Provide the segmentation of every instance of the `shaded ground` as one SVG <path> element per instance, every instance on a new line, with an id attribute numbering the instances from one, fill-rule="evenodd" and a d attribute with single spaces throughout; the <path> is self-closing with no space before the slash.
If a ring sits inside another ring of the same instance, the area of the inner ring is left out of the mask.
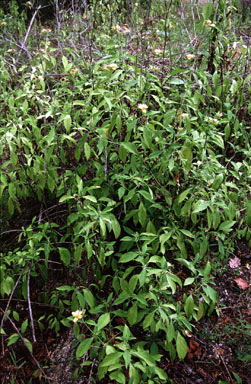
<path id="1" fill-rule="evenodd" d="M 251 274 L 250 263 L 251 251 L 245 244 L 240 243 L 233 262 L 222 266 L 217 272 L 215 287 L 219 295 L 219 316 L 215 313 L 209 317 L 205 317 L 196 325 L 194 334 L 187 337 L 187 341 L 189 345 L 189 352 L 185 360 L 172 363 L 168 356 L 162 356 L 161 366 L 169 376 L 170 383 L 179 384 L 209 383 L 214 384 L 223 382 L 248 384 L 251 370 L 251 363 L 250 332 L 251 308 L 249 304 L 249 290 L 243 282 L 249 283 Z M 74 357 L 75 350 L 72 346 L 73 335 L 71 330 L 63 329 L 57 337 L 48 329 L 44 329 L 42 333 L 36 329 L 37 342 L 33 344 L 33 355 L 30 354 L 21 341 L 9 347 L 6 344 L 6 338 L 1 337 L 0 374 L 0 383 L 6 384 L 11 382 L 11 378 L 15 378 L 14 383 L 79 383 L 93 383 L 92 377 L 95 377 L 96 362 L 79 373 L 78 379 L 74 381 L 72 374 L 77 366 L 71 366 L 71 361 Z M 33 302 L 34 318 L 39 318 L 42 314 L 49 315 L 52 308 Z M 12 302 L 12 308 L 15 303 L 20 314 L 24 319 L 29 317 L 26 302 L 21 300 Z M 14 332 L 10 323 L 6 321 L 5 331 Z M 38 379 L 42 372 L 47 378 Z M 5 307 L 2 299 L 0 307 Z M 42 369 L 38 369 L 39 364 Z M 237 285 L 242 282 L 241 286 Z"/>

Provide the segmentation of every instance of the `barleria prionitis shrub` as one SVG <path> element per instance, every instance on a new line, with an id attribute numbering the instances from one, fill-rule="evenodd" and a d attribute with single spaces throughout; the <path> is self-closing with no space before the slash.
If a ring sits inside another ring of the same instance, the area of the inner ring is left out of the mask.
<path id="1" fill-rule="evenodd" d="M 159 0 L 155 3 L 140 1 L 122 9 L 122 2 L 92 2 L 84 7 L 76 2 L 75 8 L 55 10 L 57 18 L 44 22 L 39 9 L 33 20 L 29 15 L 33 5 L 28 2 L 21 16 L 14 0 L 7 13 L 0 12 L 1 40 L 0 80 L 1 84 L 0 150 L 1 158 L 0 183 L 1 235 L 0 273 L 1 279 L 0 294 L 8 302 L 0 331 L 8 339 L 8 346 L 22 341 L 31 352 L 32 345 L 28 338 L 28 330 L 43 332 L 45 323 L 58 333 L 61 326 L 73 327 L 77 361 L 79 365 L 76 376 L 95 359 L 98 366 L 96 375 L 99 381 L 107 377 L 119 383 L 159 383 L 168 381 L 166 372 L 158 364 L 166 353 L 172 361 L 185 358 L 188 349 L 186 338 L 196 327 L 196 322 L 218 309 L 213 277 L 217 266 L 233 252 L 237 239 L 251 242 L 250 169 L 250 101 L 250 76 L 247 71 L 250 50 L 234 25 L 241 18 L 235 4 L 230 1 L 208 2 L 203 7 L 197 2 L 169 2 Z M 27 300 L 30 306 L 30 286 L 39 293 L 37 300 L 51 308 L 50 314 L 34 320 L 31 309 L 26 320 L 19 315 L 11 297 Z M 5 334 L 5 324 L 11 317 L 22 333 Z"/>

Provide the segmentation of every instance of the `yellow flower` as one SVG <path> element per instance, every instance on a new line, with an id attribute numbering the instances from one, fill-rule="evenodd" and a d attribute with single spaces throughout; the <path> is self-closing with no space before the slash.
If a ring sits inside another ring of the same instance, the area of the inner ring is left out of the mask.
<path id="1" fill-rule="evenodd" d="M 217 125 L 219 121 L 217 120 L 219 119 L 209 117 L 205 117 L 205 122 L 211 123 L 215 125 Z"/>
<path id="2" fill-rule="evenodd" d="M 93 118 L 91 117 L 89 121 L 88 120 L 87 125 L 89 125 L 93 123 Z"/>
<path id="3" fill-rule="evenodd" d="M 32 5 L 31 1 L 27 1 L 25 4 L 28 6 L 31 6 Z"/>
<path id="4" fill-rule="evenodd" d="M 40 32 L 45 34 L 46 33 L 50 33 L 51 31 L 51 29 L 47 28 L 45 28 L 41 30 L 42 31 Z"/>
<path id="5" fill-rule="evenodd" d="M 120 32 L 121 31 L 121 27 L 118 25 L 114 26 L 112 26 L 112 29 L 118 31 L 116 32 Z"/>
<path id="6" fill-rule="evenodd" d="M 215 25 L 216 24 L 212 23 L 213 22 L 209 19 L 205 21 L 205 24 L 210 27 L 215 27 Z"/>
<path id="7" fill-rule="evenodd" d="M 13 49 L 9 49 L 8 48 L 7 53 L 13 53 L 17 50 Z"/>
<path id="8" fill-rule="evenodd" d="M 115 70 L 119 68 L 117 64 L 113 63 L 114 64 L 109 64 L 105 66 L 104 67 L 105 70 L 109 70 L 110 69 Z"/>
<path id="9" fill-rule="evenodd" d="M 6 22 L 2 22 L 1 24 L 2 26 L 6 26 L 8 24 Z"/>
<path id="10" fill-rule="evenodd" d="M 70 73 L 71 75 L 75 75 L 78 71 L 78 70 L 79 69 L 75 68 L 71 70 Z"/>
<path id="11" fill-rule="evenodd" d="M 216 115 L 218 118 L 221 118 L 223 114 L 221 113 L 223 112 L 217 112 Z"/>
<path id="12" fill-rule="evenodd" d="M 72 312 L 72 316 L 74 317 L 73 321 L 75 324 L 78 320 L 82 318 L 84 313 L 82 312 L 84 311 L 76 310 L 78 311 Z"/>
<path id="13" fill-rule="evenodd" d="M 182 113 L 181 116 L 181 118 L 186 119 L 190 118 L 188 117 L 190 116 L 186 113 Z"/>
<path id="14" fill-rule="evenodd" d="M 148 108 L 149 107 L 145 104 L 138 104 L 138 108 L 142 110 L 143 113 L 146 113 Z"/>
<path id="15" fill-rule="evenodd" d="M 130 29 L 126 24 L 122 26 L 121 31 L 122 32 L 125 34 L 130 33 Z"/>
<path id="16" fill-rule="evenodd" d="M 163 54 L 163 50 L 159 49 L 155 49 L 154 52 L 156 55 L 160 55 Z"/>
<path id="17" fill-rule="evenodd" d="M 187 54 L 186 56 L 188 60 L 190 60 L 194 59 L 195 55 L 193 54 Z"/>

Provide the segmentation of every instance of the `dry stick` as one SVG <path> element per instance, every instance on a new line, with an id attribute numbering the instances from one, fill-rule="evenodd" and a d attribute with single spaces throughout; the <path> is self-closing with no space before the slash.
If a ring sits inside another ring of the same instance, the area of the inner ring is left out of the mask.
<path id="1" fill-rule="evenodd" d="M 55 1 L 56 13 L 57 29 L 58 38 L 59 38 L 59 37 L 61 33 L 61 26 L 59 12 L 59 4 L 58 0 Z M 58 48 L 59 50 L 60 46 L 59 39 L 58 39 L 57 38 Z"/>
<path id="2" fill-rule="evenodd" d="M 36 16 L 36 15 L 41 7 L 41 5 L 39 5 L 37 9 L 35 11 L 33 15 L 28 28 L 23 42 L 21 42 L 21 48 L 25 50 L 27 53 L 29 57 L 30 59 L 31 57 L 31 55 L 28 50 L 26 46 L 25 45 L 26 41 L 28 37 L 33 23 Z M 20 51 L 17 57 L 17 62 L 21 53 L 21 51 Z"/>
<path id="3" fill-rule="evenodd" d="M 0 233 L 0 236 L 4 234 L 6 234 L 14 232 L 20 232 L 18 233 L 23 232 L 25 231 L 21 230 L 17 229 L 18 230 L 10 230 L 4 231 Z"/>
<path id="4" fill-rule="evenodd" d="M 164 4 L 166 4 L 166 8 L 165 13 L 166 11 L 164 26 L 164 42 L 163 55 L 163 59 L 165 54 L 167 43 L 167 32 L 169 35 L 169 56 L 171 67 L 172 65 L 172 59 L 171 50 L 170 31 L 170 27 L 168 27 L 168 32 L 167 29 L 167 23 L 169 15 L 170 10 L 172 5 L 172 1 L 174 0 L 171 0 L 169 4 L 169 7 L 167 7 L 167 2 Z M 164 60 L 163 60 L 163 64 L 162 69 L 164 66 Z"/>
<path id="5" fill-rule="evenodd" d="M 26 348 L 27 348 L 32 358 L 43 375 L 45 379 L 51 381 L 52 379 L 48 377 L 47 376 L 44 371 L 40 364 L 33 354 L 32 353 L 30 349 L 22 335 L 18 329 L 15 324 L 7 314 L 6 316 L 7 318 L 10 322 L 13 327 L 24 344 Z M 0 310 L 3 311 L 1 307 L 0 306 Z"/>
<path id="6" fill-rule="evenodd" d="M 221 354 L 219 352 L 218 355 L 220 358 L 226 370 L 228 377 L 229 378 L 231 383 L 233 383 L 233 381 L 231 375 L 227 366 Z"/>
<path id="7" fill-rule="evenodd" d="M 93 363 L 92 363 L 89 375 L 89 378 L 87 384 L 91 384 L 92 380 L 91 376 L 92 374 L 94 365 L 96 361 L 96 357 L 93 361 Z"/>
<path id="8" fill-rule="evenodd" d="M 38 305 L 44 307 L 52 308 L 52 306 L 49 304 L 40 303 L 40 302 L 31 301 L 31 304 Z M 27 301 L 28 300 L 21 299 L 13 299 L 11 300 L 15 302 L 26 303 Z M 5 302 L 8 300 L 6 299 L 0 299 L 0 302 Z M 54 309 L 55 308 L 59 308 L 59 306 L 53 306 Z M 60 264 L 62 263 L 57 263 Z M 42 261 L 44 261 L 43 259 Z"/>
<path id="9" fill-rule="evenodd" d="M 27 276 L 27 296 L 29 312 L 31 321 L 32 335 L 33 341 L 36 342 L 36 340 L 34 324 L 32 312 L 30 297 L 30 275 L 31 269 L 29 268 Z"/>
<path id="10" fill-rule="evenodd" d="M 14 293 L 19 281 L 22 276 L 24 271 L 22 271 L 19 275 L 19 276 L 13 288 L 9 298 L 8 302 L 6 306 L 5 311 L 3 311 L 3 317 L 1 321 L 0 328 L 0 333 L 3 327 L 3 324 L 4 320 L 7 315 L 7 312 L 11 301 Z"/>

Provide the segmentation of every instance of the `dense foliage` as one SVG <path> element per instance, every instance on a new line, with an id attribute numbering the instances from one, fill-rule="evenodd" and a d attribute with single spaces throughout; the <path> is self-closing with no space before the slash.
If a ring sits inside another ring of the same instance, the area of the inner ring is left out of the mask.
<path id="1" fill-rule="evenodd" d="M 11 345 L 23 341 L 31 352 L 39 328 L 42 333 L 45 326 L 59 332 L 62 327 L 74 327 L 76 358 L 79 362 L 76 376 L 95 360 L 97 367 L 95 376 L 99 383 L 105 377 L 120 383 L 167 383 L 167 375 L 159 363 L 163 354 L 168 353 L 172 361 L 185 358 L 187 351 L 187 338 L 201 318 L 219 310 L 213 279 L 214 272 L 233 252 L 239 238 L 251 243 L 251 216 L 250 183 L 251 179 L 250 100 L 249 49 L 245 44 L 237 4 L 222 0 L 214 4 L 209 2 L 202 7 L 195 2 L 167 2 L 159 0 L 152 4 L 141 0 L 122 10 L 120 2 L 97 2 L 87 6 L 83 15 L 78 7 L 69 11 L 57 10 L 56 19 L 42 25 L 35 19 L 27 19 L 26 9 L 21 13 L 13 0 L 8 14 L 0 11 L 1 44 L 0 79 L 1 83 L 0 144 L 1 163 L 0 178 L 0 244 L 0 295 L 7 300 L 1 324 L 1 332 Z M 35 300 L 50 306 L 50 315 L 34 319 L 31 302 L 32 291 L 36 292 Z M 18 313 L 12 298 L 27 300 L 30 314 L 24 318 Z M 9 320 L 16 325 L 16 331 L 10 334 L 4 329 Z M 26 2 L 27 13 L 34 15 L 36 11 L 31 2 Z"/>

